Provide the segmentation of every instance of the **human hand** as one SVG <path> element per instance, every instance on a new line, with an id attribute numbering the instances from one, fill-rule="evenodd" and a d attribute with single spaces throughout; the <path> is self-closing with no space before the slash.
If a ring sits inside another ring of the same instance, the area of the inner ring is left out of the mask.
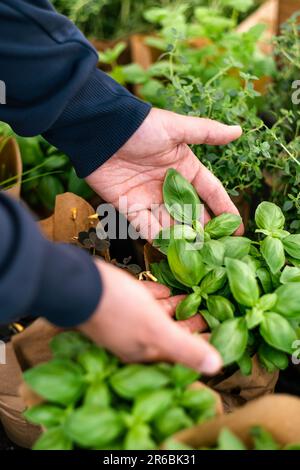
<path id="1" fill-rule="evenodd" d="M 103 283 L 103 296 L 96 311 L 85 324 L 81 325 L 79 329 L 96 343 L 106 348 L 118 356 L 125 362 L 145 362 L 164 361 L 182 364 L 208 375 L 217 373 L 223 364 L 218 352 L 200 335 L 192 334 L 206 330 L 206 325 L 200 314 L 184 322 L 176 322 L 172 320 L 177 304 L 185 297 L 181 295 L 170 297 L 170 290 L 165 286 L 154 283 L 137 281 L 129 274 L 105 262 L 96 261 Z"/>
<path id="2" fill-rule="evenodd" d="M 170 112 L 153 108 L 142 125 L 123 147 L 103 165 L 86 178 L 89 185 L 106 201 L 113 204 L 119 210 L 119 198 L 126 196 L 128 211 L 125 215 L 142 237 L 151 240 L 170 220 L 164 221 L 161 213 L 150 211 L 152 204 L 161 205 L 163 202 L 162 189 L 163 183 L 167 170 L 171 167 L 176 169 L 189 181 L 193 184 L 202 200 L 215 215 L 219 215 L 224 212 L 238 214 L 238 211 L 220 182 L 198 159 L 187 144 L 201 144 L 224 145 L 240 137 L 242 131 L 239 126 L 228 126 L 211 120 L 199 118 L 183 116 Z M 243 234 L 243 225 L 236 232 L 237 236 Z M 206 211 L 205 222 L 209 221 L 209 216 Z M 138 202 L 139 209 L 134 208 Z"/>

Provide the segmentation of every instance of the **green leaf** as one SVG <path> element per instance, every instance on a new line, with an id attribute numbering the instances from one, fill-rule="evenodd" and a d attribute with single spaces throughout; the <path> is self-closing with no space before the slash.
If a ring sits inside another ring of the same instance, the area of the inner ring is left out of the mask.
<path id="1" fill-rule="evenodd" d="M 249 266 L 243 262 L 239 260 L 234 260 L 229 258 L 225 258 L 225 263 L 231 291 L 236 301 L 241 304 L 248 307 L 253 307 L 257 302 L 259 298 L 259 290 L 257 282 L 255 276 Z"/>
<path id="2" fill-rule="evenodd" d="M 197 314 L 198 311 L 201 303 L 201 295 L 198 294 L 200 293 L 193 293 L 189 295 L 186 298 L 178 304 L 176 310 L 176 319 L 179 320 L 185 320 Z"/>
<path id="3" fill-rule="evenodd" d="M 253 440 L 254 444 L 254 450 L 263 450 L 267 451 L 267 450 L 271 451 L 271 450 L 275 451 L 280 449 L 279 445 L 276 443 L 272 435 L 267 431 L 259 426 L 256 426 L 251 429 L 250 434 Z"/>
<path id="4" fill-rule="evenodd" d="M 300 320 L 300 283 L 292 283 L 283 285 L 276 290 L 277 300 L 273 310 L 290 319 L 296 319 Z"/>
<path id="5" fill-rule="evenodd" d="M 147 366 L 136 364 L 131 365 L 126 365 L 112 376 L 110 380 L 111 385 L 114 390 L 120 397 L 128 399 L 136 398 L 141 393 L 148 391 L 156 390 L 167 385 L 170 381 L 169 375 L 165 373 L 156 366 L 151 365 Z"/>
<path id="6" fill-rule="evenodd" d="M 251 330 L 258 326 L 263 320 L 264 316 L 264 311 L 256 307 L 254 307 L 250 310 L 247 310 L 247 312 L 245 318 L 247 325 L 248 329 Z"/>
<path id="7" fill-rule="evenodd" d="M 201 310 L 200 313 L 206 322 L 208 326 L 211 331 L 215 328 L 220 325 L 220 321 L 218 320 L 206 310 Z"/>
<path id="8" fill-rule="evenodd" d="M 66 331 L 56 336 L 51 340 L 50 347 L 53 354 L 56 358 L 67 359 L 76 359 L 79 354 L 90 348 L 92 343 L 85 337 L 81 333 L 73 331 Z"/>
<path id="9" fill-rule="evenodd" d="M 300 234 L 297 234 L 293 235 L 289 235 L 288 237 L 284 238 L 282 242 L 284 246 L 285 251 L 293 258 L 300 260 Z"/>
<path id="10" fill-rule="evenodd" d="M 59 425 L 64 419 L 66 415 L 66 410 L 61 408 L 54 405 L 49 404 L 45 403 L 46 404 L 37 405 L 28 409 L 23 413 L 26 419 L 30 422 L 37 425 L 41 425 L 48 428 Z"/>
<path id="11" fill-rule="evenodd" d="M 159 263 L 155 263 L 151 264 L 151 271 L 153 275 L 157 278 L 159 282 L 169 287 L 171 287 L 177 289 L 181 291 L 189 291 L 186 286 L 185 286 L 176 279 L 171 271 L 167 260 L 163 260 Z"/>
<path id="12" fill-rule="evenodd" d="M 276 293 L 272 293 L 274 294 L 267 294 L 261 297 L 258 301 L 256 305 L 256 307 L 264 312 L 272 309 L 276 303 L 277 301 L 277 297 Z"/>
<path id="13" fill-rule="evenodd" d="M 200 290 L 203 295 L 213 294 L 222 288 L 226 282 L 227 278 L 226 269 L 222 267 L 219 267 L 214 269 L 207 274 L 202 281 L 200 285 Z"/>
<path id="14" fill-rule="evenodd" d="M 39 365 L 25 372 L 23 376 L 25 381 L 33 391 L 34 391 L 42 397 L 52 402 L 64 405 L 68 405 L 77 401 L 83 393 L 84 387 L 82 369 L 74 363 L 68 360 L 55 359 L 47 363 Z"/>
<path id="15" fill-rule="evenodd" d="M 234 307 L 232 303 L 227 299 L 221 296 L 220 296 L 214 295 L 216 296 L 210 296 L 207 300 L 207 307 L 210 314 L 221 322 L 234 317 Z"/>
<path id="16" fill-rule="evenodd" d="M 65 155 L 52 155 L 45 159 L 45 164 L 44 162 L 43 168 L 48 171 L 61 169 L 62 168 L 66 166 L 69 162 L 69 158 Z"/>
<path id="17" fill-rule="evenodd" d="M 257 276 L 262 286 L 263 290 L 265 293 L 266 294 L 270 293 L 273 289 L 272 283 L 272 279 L 270 274 L 267 268 L 259 268 L 256 273 Z"/>
<path id="18" fill-rule="evenodd" d="M 250 356 L 246 351 L 244 354 L 238 362 L 238 365 L 243 376 L 250 376 L 252 372 L 252 360 Z"/>
<path id="19" fill-rule="evenodd" d="M 55 206 L 56 197 L 60 194 L 64 193 L 64 188 L 62 183 L 58 177 L 50 175 L 40 178 L 38 186 L 38 194 L 41 201 L 45 208 L 49 210 L 53 210 Z"/>
<path id="20" fill-rule="evenodd" d="M 165 439 L 171 436 L 180 430 L 192 427 L 193 423 L 192 419 L 188 415 L 183 408 L 179 407 L 173 407 L 168 410 L 156 419 L 154 423 L 154 427 L 159 436 L 161 440 Z"/>
<path id="21" fill-rule="evenodd" d="M 215 413 L 216 401 L 215 397 L 212 392 L 212 391 L 207 388 L 200 389 L 194 388 L 196 389 L 192 388 L 185 390 L 179 400 L 180 405 L 184 407 L 185 409 L 200 412 L 205 412 L 208 410 L 212 411 L 214 416 Z"/>
<path id="22" fill-rule="evenodd" d="M 267 202 L 262 202 L 256 210 L 255 215 L 255 221 L 258 228 L 266 230 L 271 231 L 278 229 L 283 229 L 285 222 L 285 218 L 280 208 L 273 203 Z"/>
<path id="23" fill-rule="evenodd" d="M 293 350 L 292 344 L 297 340 L 297 335 L 295 331 L 287 319 L 276 313 L 270 312 L 264 313 L 264 318 L 260 326 L 260 332 L 262 336 L 267 343 L 274 348 L 287 353 L 292 354 Z"/>
<path id="24" fill-rule="evenodd" d="M 63 430 L 60 426 L 56 428 L 53 428 L 43 433 L 41 437 L 37 440 L 33 447 L 33 450 L 39 450 L 37 451 L 46 450 L 72 450 L 73 446 L 71 440 L 65 435 Z"/>
<path id="25" fill-rule="evenodd" d="M 212 267 L 217 266 L 222 266 L 224 262 L 225 247 L 222 243 L 216 240 L 210 240 L 204 244 L 202 249 L 200 251 L 203 262 Z"/>
<path id="26" fill-rule="evenodd" d="M 64 430 L 67 436 L 79 446 L 85 448 L 91 448 L 100 446 L 104 446 L 112 442 L 121 434 L 124 429 L 121 417 L 119 416 L 117 412 L 111 409 L 99 409 L 98 407 L 86 406 L 82 406 L 71 413 L 67 419 L 64 426 Z"/>
<path id="27" fill-rule="evenodd" d="M 219 326 L 213 330 L 211 337 L 211 343 L 220 353 L 223 359 L 224 367 L 235 362 L 238 362 L 243 355 L 245 351 L 247 344 L 248 336 L 248 332 L 245 320 L 242 318 L 236 318 L 234 319 L 227 320 Z"/>
<path id="28" fill-rule="evenodd" d="M 228 213 L 224 213 L 219 216 L 215 217 L 216 218 L 210 220 L 205 227 L 205 232 L 209 234 L 212 238 L 216 238 L 216 239 L 231 235 L 238 229 L 242 222 L 241 217 L 237 215 Z"/>
<path id="29" fill-rule="evenodd" d="M 300 268 L 296 267 L 286 266 L 282 272 L 281 274 L 280 281 L 282 284 L 286 284 L 295 282 L 299 282 L 300 284 Z"/>
<path id="30" fill-rule="evenodd" d="M 38 137 L 34 137 L 26 138 L 17 136 L 17 139 L 21 154 L 24 166 L 34 167 L 44 162 L 44 156 L 40 146 L 40 140 Z"/>
<path id="31" fill-rule="evenodd" d="M 194 187 L 181 175 L 174 169 L 168 169 L 163 186 L 163 197 L 166 208 L 172 217 L 179 222 L 188 224 L 193 222 L 193 220 L 198 220 L 201 213 L 201 203 L 198 195 Z"/>
<path id="32" fill-rule="evenodd" d="M 281 370 L 285 370 L 288 366 L 289 362 L 287 355 L 283 352 L 275 349 L 264 342 L 260 346 L 258 350 L 258 356 L 260 361 L 266 369 L 270 372 L 272 372 L 277 369 Z"/>
<path id="33" fill-rule="evenodd" d="M 125 437 L 124 444 L 124 450 L 153 450 L 157 448 L 157 446 L 154 441 L 151 437 L 151 429 L 148 425 L 141 423 L 137 423 L 130 429 Z"/>
<path id="34" fill-rule="evenodd" d="M 87 373 L 90 381 L 98 380 L 102 380 L 106 376 L 109 364 L 109 357 L 105 350 L 97 347 L 97 346 L 92 345 L 88 350 L 84 351 L 80 354 L 78 358 L 78 362 Z"/>
<path id="35" fill-rule="evenodd" d="M 183 240 L 172 240 L 168 250 L 168 260 L 171 271 L 177 280 L 181 283 L 189 287 L 197 286 L 205 273 L 203 262 L 200 254 L 190 243 Z"/>
<path id="36" fill-rule="evenodd" d="M 87 406 L 96 408 L 109 408 L 111 401 L 111 395 L 108 387 L 106 383 L 102 382 L 94 382 L 87 388 L 84 399 L 84 405 Z"/>
<path id="37" fill-rule="evenodd" d="M 167 254 L 171 239 L 184 239 L 188 241 L 194 241 L 197 235 L 196 231 L 192 227 L 185 225 L 176 224 L 176 225 L 162 229 L 153 241 L 153 246 L 158 249 L 164 254 L 167 255 Z"/>
<path id="38" fill-rule="evenodd" d="M 281 240 L 274 238 L 270 237 L 266 237 L 261 244 L 261 252 L 264 258 L 272 273 L 275 274 L 284 266 L 285 262 L 285 257 L 284 248 Z"/>
<path id="39" fill-rule="evenodd" d="M 194 370 L 184 366 L 180 364 L 175 364 L 171 369 L 171 377 L 172 381 L 176 387 L 179 387 L 184 388 L 200 379 L 200 374 Z"/>
<path id="40" fill-rule="evenodd" d="M 225 252 L 225 257 L 227 257 L 237 259 L 241 259 L 249 254 L 251 246 L 251 240 L 245 237 L 238 237 L 232 236 L 234 237 L 227 236 L 229 237 L 224 237 L 219 240 L 224 244 Z"/>
<path id="41" fill-rule="evenodd" d="M 72 168 L 69 175 L 68 184 L 68 191 L 88 200 L 93 196 L 94 192 L 87 184 L 84 179 L 79 178 L 76 173 L 74 169 Z"/>
<path id="42" fill-rule="evenodd" d="M 232 433 L 229 429 L 225 428 L 224 427 L 220 433 L 218 440 L 218 447 L 217 445 L 218 450 L 235 451 L 247 450 L 245 446 L 241 440 Z"/>
<path id="43" fill-rule="evenodd" d="M 141 421 L 145 422 L 150 422 L 166 410 L 173 404 L 174 394 L 173 390 L 163 389 L 141 393 L 135 401 L 132 411 L 133 416 Z"/>

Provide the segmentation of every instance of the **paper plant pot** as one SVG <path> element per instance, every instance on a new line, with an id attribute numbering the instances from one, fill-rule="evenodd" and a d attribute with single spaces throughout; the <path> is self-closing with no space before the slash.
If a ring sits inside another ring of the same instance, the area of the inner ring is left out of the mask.
<path id="1" fill-rule="evenodd" d="M 196 449 L 204 447 L 214 447 L 221 431 L 225 426 L 243 441 L 247 448 L 251 448 L 252 442 L 249 432 L 253 426 L 261 426 L 267 431 L 271 433 L 274 438 L 282 447 L 291 444 L 299 444 L 300 440 L 300 428 L 299 424 L 300 408 L 300 399 L 287 395 L 275 395 L 258 399 L 250 403 L 230 414 L 220 416 L 203 424 L 178 433 L 174 437 L 175 440 Z"/>
<path id="2" fill-rule="evenodd" d="M 1 182 L 11 177 L 17 176 L 17 177 L 12 186 L 8 189 L 4 190 L 5 194 L 14 198 L 19 199 L 21 190 L 22 170 L 22 161 L 19 146 L 14 138 L 8 138 L 2 147 L 1 143 L 3 143 L 3 138 L 0 138 L 0 191 L 1 189 Z"/>

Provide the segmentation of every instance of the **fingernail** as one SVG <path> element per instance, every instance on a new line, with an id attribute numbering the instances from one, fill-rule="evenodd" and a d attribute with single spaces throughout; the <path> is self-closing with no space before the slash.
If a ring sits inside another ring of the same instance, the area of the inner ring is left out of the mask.
<path id="1" fill-rule="evenodd" d="M 222 366 L 222 361 L 220 357 L 218 355 L 214 354 L 208 353 L 203 360 L 199 368 L 200 372 L 204 373 L 205 374 L 214 374 L 218 372 Z"/>
<path id="2" fill-rule="evenodd" d="M 237 130 L 242 133 L 243 131 L 241 126 L 239 125 L 233 125 L 229 126 L 229 127 L 235 130 Z"/>

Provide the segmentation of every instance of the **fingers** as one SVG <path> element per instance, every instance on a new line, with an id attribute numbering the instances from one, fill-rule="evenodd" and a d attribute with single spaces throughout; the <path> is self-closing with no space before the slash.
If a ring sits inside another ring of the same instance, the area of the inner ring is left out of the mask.
<path id="1" fill-rule="evenodd" d="M 180 363 L 199 372 L 208 375 L 216 374 L 222 368 L 222 360 L 219 354 L 212 346 L 199 336 L 192 335 L 174 323 L 173 323 L 165 330 L 164 341 L 159 346 L 159 350 L 161 351 L 163 360 L 174 363 Z"/>
<path id="2" fill-rule="evenodd" d="M 128 219 L 132 226 L 136 231 L 142 239 L 148 240 L 151 244 L 152 241 L 162 228 L 159 222 L 155 216 L 150 210 L 145 209 L 140 211 L 128 214 Z"/>
<path id="3" fill-rule="evenodd" d="M 196 144 L 225 145 L 239 138 L 242 134 L 242 128 L 237 125 L 229 126 L 213 120 L 202 118 L 192 117 L 171 113 L 172 118 L 169 117 L 170 121 L 169 126 L 171 129 L 171 136 L 174 136 L 177 143 Z"/>
<path id="4" fill-rule="evenodd" d="M 206 330 L 207 330 L 207 325 L 202 316 L 200 315 L 195 315 L 195 316 L 191 318 L 184 321 L 178 321 L 177 324 L 179 326 L 185 330 L 191 333 L 195 333 L 202 332 Z"/>
<path id="5" fill-rule="evenodd" d="M 143 281 L 143 286 L 145 286 L 152 294 L 156 299 L 167 299 L 171 296 L 171 292 L 169 288 L 166 286 L 159 283 L 148 281 Z"/>
<path id="6" fill-rule="evenodd" d="M 169 299 L 164 299 L 160 301 L 160 304 L 164 311 L 171 317 L 175 315 L 176 308 L 179 303 L 187 296 L 185 295 L 176 295 L 178 296 L 174 296 L 167 298 Z"/>

